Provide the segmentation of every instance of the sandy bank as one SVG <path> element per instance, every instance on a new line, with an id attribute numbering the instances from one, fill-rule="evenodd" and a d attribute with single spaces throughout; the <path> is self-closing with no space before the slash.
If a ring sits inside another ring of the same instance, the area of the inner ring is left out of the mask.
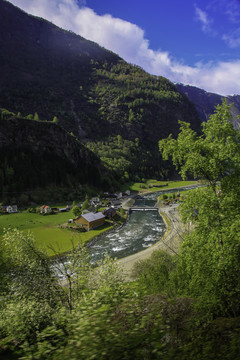
<path id="1" fill-rule="evenodd" d="M 185 225 L 181 222 L 180 215 L 177 209 L 177 205 L 173 205 L 171 206 L 164 206 L 159 209 L 160 213 L 165 215 L 168 218 L 171 225 L 169 225 L 165 222 L 167 228 L 165 233 L 163 237 L 155 244 L 145 250 L 121 259 L 117 260 L 117 263 L 122 266 L 125 275 L 127 280 L 131 279 L 130 278 L 130 274 L 135 263 L 139 260 L 145 259 L 149 257 L 152 253 L 152 252 L 156 250 L 161 249 L 168 252 L 172 255 L 178 253 L 181 240 L 181 234 L 186 230 Z"/>

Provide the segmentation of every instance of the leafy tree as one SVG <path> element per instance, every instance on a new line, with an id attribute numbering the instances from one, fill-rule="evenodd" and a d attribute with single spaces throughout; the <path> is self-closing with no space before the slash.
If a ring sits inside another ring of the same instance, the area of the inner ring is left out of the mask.
<path id="1" fill-rule="evenodd" d="M 175 267 L 174 260 L 172 256 L 162 250 L 158 250 L 153 252 L 150 258 L 144 260 L 140 260 L 135 263 L 133 268 L 132 277 L 138 279 L 138 283 L 149 293 L 153 293 L 164 292 L 168 289 L 169 285 L 170 272 L 172 272 Z"/>
<path id="2" fill-rule="evenodd" d="M 75 217 L 77 217 L 81 216 L 81 209 L 77 206 L 73 206 L 72 211 Z"/>
<path id="3" fill-rule="evenodd" d="M 52 119 L 53 123 L 58 124 L 59 122 L 58 118 L 56 117 L 58 116 L 54 116 L 53 121 Z"/>
<path id="4" fill-rule="evenodd" d="M 86 248 L 79 243 L 73 247 L 72 251 L 63 258 L 57 259 L 52 264 L 43 252 L 36 248 L 34 239 L 31 234 L 26 234 L 16 229 L 5 231 L 0 248 L 0 268 L 1 272 L 0 285 L 1 294 L 0 301 L 0 336 L 8 347 L 13 341 L 17 347 L 25 341 L 29 350 L 35 342 L 37 333 L 41 334 L 44 328 L 48 329 L 48 326 L 55 326 L 62 338 L 62 342 L 71 331 L 72 323 L 71 312 L 80 319 L 85 307 L 90 308 L 93 303 L 100 307 L 109 304 L 115 306 L 120 302 L 125 291 L 123 287 L 123 278 L 117 265 L 107 257 L 99 263 L 97 271 L 92 265 Z M 67 331 L 65 327 L 68 322 L 70 326 Z M 103 316 L 106 320 L 108 312 Z M 48 335 L 50 330 L 45 330 Z"/>
<path id="5" fill-rule="evenodd" d="M 72 251 L 63 258 L 59 258 L 55 263 L 54 271 L 56 272 L 57 277 L 59 281 L 59 285 L 65 284 L 66 290 L 62 296 L 62 302 L 71 313 L 73 308 L 77 306 L 77 301 L 79 301 L 83 291 L 85 291 L 90 278 L 93 267 L 90 261 L 90 258 L 86 247 L 85 247 L 78 242 L 76 245 L 72 244 Z"/>
<path id="6" fill-rule="evenodd" d="M 41 251 L 36 248 L 34 239 L 31 234 L 26 234 L 16 229 L 5 231 L 3 238 L 1 250 L 3 262 L 1 274 L 1 279 L 4 279 L 2 296 L 0 298 L 0 330 L 12 337 L 18 342 L 35 337 L 37 331 L 38 331 L 51 322 L 52 314 L 58 308 L 57 299 L 57 293 L 63 291 L 59 288 L 46 255 Z"/>
<path id="7" fill-rule="evenodd" d="M 2 108 L 0 108 L 0 116 L 1 120 L 6 120 L 16 115 L 14 114 L 16 113 L 14 113 Z"/>
<path id="8" fill-rule="evenodd" d="M 239 198 L 240 194 L 240 132 L 234 129 L 230 121 L 231 115 L 229 107 L 224 102 L 202 127 L 202 134 L 198 135 L 185 123 L 181 123 L 181 130 L 177 139 L 170 138 L 159 141 L 159 146 L 164 158 L 172 157 L 174 165 L 178 167 L 183 178 L 189 173 L 206 181 L 207 187 L 190 192 L 182 207 L 183 220 L 194 222 L 194 229 L 192 233 L 186 236 L 182 246 L 178 264 L 178 270 L 175 274 L 176 287 L 184 293 L 198 298 L 202 306 L 215 313 L 233 315 L 239 314 L 240 304 L 240 282 L 238 274 L 240 270 L 240 248 L 239 244 L 240 226 L 239 216 L 240 208 Z"/>
<path id="9" fill-rule="evenodd" d="M 40 119 L 39 116 L 37 112 L 35 112 L 34 117 L 33 119 L 37 121 L 41 120 Z"/>
<path id="10" fill-rule="evenodd" d="M 81 208 L 81 212 L 82 211 L 86 210 L 89 206 L 90 204 L 88 198 L 86 198 L 86 199 L 83 203 Z"/>

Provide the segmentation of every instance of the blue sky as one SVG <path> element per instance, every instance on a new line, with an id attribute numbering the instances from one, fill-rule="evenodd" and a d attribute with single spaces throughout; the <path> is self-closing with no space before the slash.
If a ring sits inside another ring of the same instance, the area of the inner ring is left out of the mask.
<path id="1" fill-rule="evenodd" d="M 123 0 L 119 1 L 109 0 L 10 0 L 10 2 L 18 6 L 27 12 L 47 19 L 65 29 L 71 30 L 90 40 L 94 41 L 118 54 L 128 62 L 139 65 L 151 74 L 164 76 L 174 82 L 180 82 L 200 87 L 208 91 L 214 92 L 225 95 L 240 94 L 240 0 L 142 0 Z"/>
<path id="2" fill-rule="evenodd" d="M 181 1 L 171 0 L 159 0 L 145 1 L 133 0 L 117 2 L 109 0 L 102 1 L 96 0 L 88 0 L 87 3 L 89 7 L 93 9 L 100 15 L 108 13 L 137 25 L 145 30 L 145 36 L 149 41 L 149 46 L 154 50 L 162 49 L 169 52 L 175 57 L 184 61 L 189 65 L 193 65 L 200 60 L 206 62 L 214 60 L 233 58 L 239 57 L 239 49 L 231 47 L 230 51 L 227 45 L 223 38 L 224 35 L 231 36 L 236 27 L 236 22 L 231 20 L 229 10 L 234 11 L 236 20 L 238 11 L 238 22 L 240 28 L 240 1 L 209 1 L 200 0 L 195 2 L 190 0 Z M 239 32 L 239 41 L 240 39 L 240 30 Z"/>

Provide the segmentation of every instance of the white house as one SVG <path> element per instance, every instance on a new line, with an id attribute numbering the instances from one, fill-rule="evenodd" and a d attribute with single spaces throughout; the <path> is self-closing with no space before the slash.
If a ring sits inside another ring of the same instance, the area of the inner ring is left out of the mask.
<path id="1" fill-rule="evenodd" d="M 97 197 L 95 197 L 90 200 L 90 204 L 94 206 L 100 206 L 101 204 L 101 202 L 99 198 Z"/>
<path id="2" fill-rule="evenodd" d="M 118 199 L 122 198 L 122 192 L 119 192 L 114 194 L 116 195 Z"/>
<path id="3" fill-rule="evenodd" d="M 6 207 L 6 212 L 11 213 L 17 213 L 18 212 L 17 205 L 10 205 Z"/>

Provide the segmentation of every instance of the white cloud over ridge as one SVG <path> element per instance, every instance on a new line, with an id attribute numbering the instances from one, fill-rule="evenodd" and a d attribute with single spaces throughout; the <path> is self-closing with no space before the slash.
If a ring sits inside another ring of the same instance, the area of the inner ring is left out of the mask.
<path id="1" fill-rule="evenodd" d="M 164 76 L 174 82 L 179 82 L 199 87 L 211 92 L 215 92 L 223 95 L 236 94 L 240 94 L 240 59 L 235 61 L 212 63 L 205 64 L 199 63 L 194 66 L 189 66 L 173 58 L 168 52 L 160 50 L 156 51 L 151 49 L 143 31 L 139 26 L 107 14 L 101 16 L 97 14 L 91 9 L 85 6 L 80 7 L 76 0 L 10 0 L 11 3 L 34 15 L 42 17 L 65 29 L 70 30 L 88 39 L 96 42 L 100 45 L 118 54 L 125 60 L 129 62 L 140 66 L 147 71 L 152 74 Z M 204 13 L 199 13 L 202 17 L 202 23 L 208 25 L 209 18 L 205 17 Z"/>

